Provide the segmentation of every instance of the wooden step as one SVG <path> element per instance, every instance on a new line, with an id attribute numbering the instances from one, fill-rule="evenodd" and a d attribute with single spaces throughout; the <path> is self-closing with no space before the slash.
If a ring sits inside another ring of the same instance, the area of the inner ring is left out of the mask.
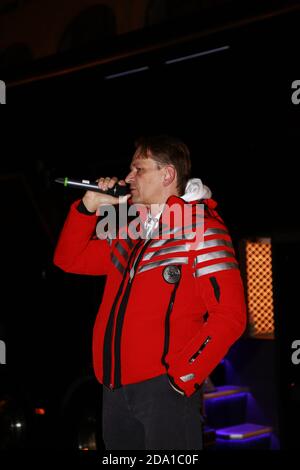
<path id="1" fill-rule="evenodd" d="M 240 440 L 247 439 L 252 437 L 256 437 L 272 433 L 272 427 L 268 426 L 261 425 L 249 423 L 246 423 L 238 425 L 225 428 L 217 429 L 216 432 L 216 436 L 218 439 L 231 440 Z"/>
<path id="2" fill-rule="evenodd" d="M 204 400 L 208 400 L 214 398 L 219 398 L 223 397 L 232 396 L 241 393 L 246 393 L 250 390 L 246 387 L 243 387 L 226 385 L 225 386 L 221 386 L 215 387 L 214 391 L 205 392 L 203 395 Z"/>

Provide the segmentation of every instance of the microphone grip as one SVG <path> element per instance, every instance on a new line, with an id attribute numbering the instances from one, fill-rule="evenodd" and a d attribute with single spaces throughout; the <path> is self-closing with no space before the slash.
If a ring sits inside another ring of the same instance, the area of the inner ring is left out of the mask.
<path id="1" fill-rule="evenodd" d="M 130 193 L 129 186 L 123 186 L 116 184 L 113 188 L 109 188 L 105 191 L 101 190 L 96 183 L 93 183 L 88 180 L 77 180 L 66 177 L 64 178 L 59 178 L 55 179 L 55 182 L 62 184 L 66 187 L 76 188 L 83 189 L 113 196 L 115 197 L 124 196 Z"/>

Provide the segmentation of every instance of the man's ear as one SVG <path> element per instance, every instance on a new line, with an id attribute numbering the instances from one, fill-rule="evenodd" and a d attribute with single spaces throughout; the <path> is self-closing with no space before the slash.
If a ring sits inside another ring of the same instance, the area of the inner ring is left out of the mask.
<path id="1" fill-rule="evenodd" d="M 173 183 L 176 177 L 176 171 L 174 167 L 170 165 L 167 165 L 164 169 L 164 175 L 163 184 L 166 186 L 168 186 Z"/>

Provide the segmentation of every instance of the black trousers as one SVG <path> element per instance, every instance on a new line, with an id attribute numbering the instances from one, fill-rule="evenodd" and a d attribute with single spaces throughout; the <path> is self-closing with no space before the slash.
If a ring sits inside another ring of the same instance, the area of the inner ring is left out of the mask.
<path id="1" fill-rule="evenodd" d="M 201 413 L 201 390 L 197 391 L 190 397 L 183 396 L 174 390 L 169 383 L 168 376 L 164 374 L 149 380 L 124 386 L 116 390 L 112 391 L 103 386 L 103 440 L 107 450 L 202 450 L 202 425 L 203 421 Z"/>

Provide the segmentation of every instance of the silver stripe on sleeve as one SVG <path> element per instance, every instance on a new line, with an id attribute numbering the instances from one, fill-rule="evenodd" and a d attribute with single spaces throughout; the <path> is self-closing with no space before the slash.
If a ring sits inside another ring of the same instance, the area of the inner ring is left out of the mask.
<path id="1" fill-rule="evenodd" d="M 182 226 L 176 227 L 170 230 L 163 231 L 161 232 L 161 236 L 172 235 L 177 234 L 175 233 L 181 232 L 182 236 L 181 239 L 184 239 L 185 234 L 186 230 L 204 226 L 204 223 L 202 222 L 197 222 L 186 226 Z M 152 237 L 158 235 L 158 231 L 154 231 L 152 235 Z"/>
<path id="2" fill-rule="evenodd" d="M 160 247 L 170 243 L 182 242 L 184 240 L 190 240 L 189 234 L 187 234 L 180 238 L 160 239 L 156 241 L 151 242 L 150 247 Z M 193 236 L 194 238 L 194 233 Z"/>
<path id="3" fill-rule="evenodd" d="M 229 257 L 235 259 L 232 251 L 215 251 L 213 252 L 212 252 L 197 256 L 195 259 L 194 264 L 195 265 L 200 264 L 198 263 L 209 261 L 215 259 Z"/>
<path id="4" fill-rule="evenodd" d="M 139 268 L 138 273 L 140 273 L 148 270 L 153 269 L 157 267 L 169 265 L 174 264 L 188 264 L 188 258 L 186 257 L 178 257 L 176 258 L 169 258 L 167 259 L 149 263 Z"/>
<path id="5" fill-rule="evenodd" d="M 228 231 L 227 231 L 223 229 L 215 228 L 210 228 L 205 231 L 204 236 L 208 236 L 212 235 L 221 234 L 228 235 Z"/>
<path id="6" fill-rule="evenodd" d="M 166 240 L 160 239 L 160 240 L 152 242 L 150 245 L 152 247 L 160 247 L 167 243 L 168 242 L 174 241 L 174 242 L 178 240 L 174 239 L 170 240 Z"/>
<path id="7" fill-rule="evenodd" d="M 233 248 L 233 245 L 231 241 L 227 241 L 222 239 L 212 239 L 214 240 L 203 241 L 205 242 L 200 242 L 195 249 L 197 250 L 220 246 L 226 246 L 232 248 Z"/>
<path id="8" fill-rule="evenodd" d="M 204 233 L 204 237 L 207 237 L 213 235 L 229 235 L 229 234 L 226 230 L 217 228 L 210 228 L 212 229 L 207 229 Z M 161 239 L 151 244 L 151 246 L 155 247 L 159 247 L 161 246 L 165 243 L 172 241 L 176 241 L 176 239 Z M 184 232 L 184 230 L 187 229 L 191 228 L 195 228 L 195 224 L 194 224 L 183 228 L 184 227 L 178 227 L 169 232 L 165 232 L 162 234 L 173 234 L 177 233 L 180 229 Z M 186 234 L 184 233 L 182 238 L 178 238 L 178 240 L 186 239 L 190 239 L 194 236 L 195 236 L 194 232 Z M 201 223 L 196 225 L 199 227 L 203 226 L 203 223 Z M 154 238 L 154 232 L 152 236 L 153 236 Z M 158 233 L 155 234 L 156 236 Z"/>
<path id="9" fill-rule="evenodd" d="M 238 264 L 236 263 L 221 263 L 213 265 L 212 265 L 204 267 L 205 268 L 196 269 L 195 273 L 192 275 L 195 277 L 200 277 L 204 275 L 229 269 L 238 269 Z"/>
<path id="10" fill-rule="evenodd" d="M 161 256 L 167 254 L 176 253 L 180 253 L 189 251 L 189 247 L 191 247 L 187 244 L 181 244 L 183 245 L 178 245 L 152 252 L 148 253 L 143 257 L 143 261 L 145 261 L 150 260 L 154 255 L 154 257 Z"/>

